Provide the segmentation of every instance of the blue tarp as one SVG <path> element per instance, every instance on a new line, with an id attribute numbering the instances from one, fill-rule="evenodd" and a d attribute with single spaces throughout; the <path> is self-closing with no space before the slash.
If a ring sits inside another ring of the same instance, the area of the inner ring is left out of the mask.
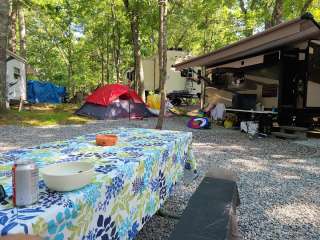
<path id="1" fill-rule="evenodd" d="M 27 98 L 28 102 L 33 103 L 62 103 L 66 95 L 66 88 L 64 87 L 57 86 L 49 82 L 39 81 L 33 80 L 29 80 L 27 83 Z"/>

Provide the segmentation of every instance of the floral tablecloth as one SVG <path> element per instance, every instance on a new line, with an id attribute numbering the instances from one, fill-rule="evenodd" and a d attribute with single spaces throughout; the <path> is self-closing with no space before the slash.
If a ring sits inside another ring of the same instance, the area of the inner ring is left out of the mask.
<path id="1" fill-rule="evenodd" d="M 0 231 L 1 235 L 21 233 L 38 235 L 46 239 L 133 239 L 141 228 L 156 212 L 168 197 L 174 186 L 181 178 L 185 167 L 194 171 L 196 167 L 191 148 L 192 134 L 184 132 L 162 131 L 147 129 L 129 129 L 121 128 L 107 130 L 99 133 L 116 134 L 119 138 L 117 145 L 110 147 L 100 147 L 95 145 L 95 134 L 90 134 L 67 140 L 6 152 L 0 154 L 0 182 L 4 187 L 8 195 L 12 195 L 11 178 L 11 167 L 15 159 L 32 159 L 40 168 L 46 165 L 59 162 L 78 161 L 87 161 L 94 162 L 96 174 L 95 180 L 89 185 L 79 190 L 65 193 L 50 191 L 41 179 L 39 183 L 40 191 L 39 203 L 25 208 L 13 208 L 10 200 L 5 204 L 0 205 Z"/>

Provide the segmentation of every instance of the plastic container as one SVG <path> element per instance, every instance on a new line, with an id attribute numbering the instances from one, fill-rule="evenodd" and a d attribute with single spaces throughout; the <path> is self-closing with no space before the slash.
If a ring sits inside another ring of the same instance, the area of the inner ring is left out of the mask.
<path id="1" fill-rule="evenodd" d="M 233 126 L 233 122 L 229 120 L 225 120 L 224 123 L 224 127 L 228 129 L 232 128 Z"/>
<path id="2" fill-rule="evenodd" d="M 153 95 L 149 95 L 147 98 L 147 105 L 150 107 L 148 108 L 154 109 L 160 110 L 158 109 L 160 109 L 161 101 L 161 96 L 159 94 L 155 94 Z"/>
<path id="3" fill-rule="evenodd" d="M 39 171 L 42 175 L 45 183 L 49 189 L 57 191 L 72 191 L 83 187 L 90 184 L 95 174 L 94 170 L 94 166 L 92 163 L 84 162 L 68 162 L 64 163 L 53 164 L 46 166 Z"/>
<path id="4" fill-rule="evenodd" d="M 98 134 L 100 135 L 96 135 L 96 144 L 100 146 L 112 146 L 116 144 L 117 143 L 118 137 L 115 135 L 110 135 Z"/>

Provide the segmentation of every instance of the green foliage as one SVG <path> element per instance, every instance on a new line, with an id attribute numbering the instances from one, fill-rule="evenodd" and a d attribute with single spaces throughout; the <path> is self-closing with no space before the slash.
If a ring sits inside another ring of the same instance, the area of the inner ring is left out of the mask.
<path id="1" fill-rule="evenodd" d="M 39 79 L 51 81 L 57 84 L 66 86 L 72 95 L 80 91 L 86 93 L 105 83 L 117 82 L 125 79 L 126 72 L 133 64 L 130 23 L 122 0 L 27 0 L 22 2 L 26 12 L 27 32 L 27 58 L 30 65 L 37 70 Z M 181 48 L 195 55 L 202 54 L 221 47 L 262 30 L 271 19 L 275 0 L 170 0 L 168 14 L 168 48 Z M 158 0 L 129 0 L 131 10 L 138 13 L 140 27 L 141 49 L 142 55 L 146 57 L 156 54 L 157 50 L 159 21 Z M 299 17 L 307 0 L 283 0 L 283 21 Z M 320 19 L 320 0 L 314 0 L 307 10 L 312 12 L 318 21 Z M 118 50 L 120 63 L 116 64 L 115 57 Z M 120 73 L 119 80 L 116 75 L 117 66 Z"/>

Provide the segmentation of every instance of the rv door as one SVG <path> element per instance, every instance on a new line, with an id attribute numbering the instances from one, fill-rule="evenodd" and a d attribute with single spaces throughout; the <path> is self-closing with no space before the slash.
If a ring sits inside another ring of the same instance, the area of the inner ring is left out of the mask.
<path id="1" fill-rule="evenodd" d="M 320 41 L 311 41 L 309 45 L 309 62 L 308 66 L 309 76 L 307 86 L 307 96 L 306 107 L 320 107 Z"/>

